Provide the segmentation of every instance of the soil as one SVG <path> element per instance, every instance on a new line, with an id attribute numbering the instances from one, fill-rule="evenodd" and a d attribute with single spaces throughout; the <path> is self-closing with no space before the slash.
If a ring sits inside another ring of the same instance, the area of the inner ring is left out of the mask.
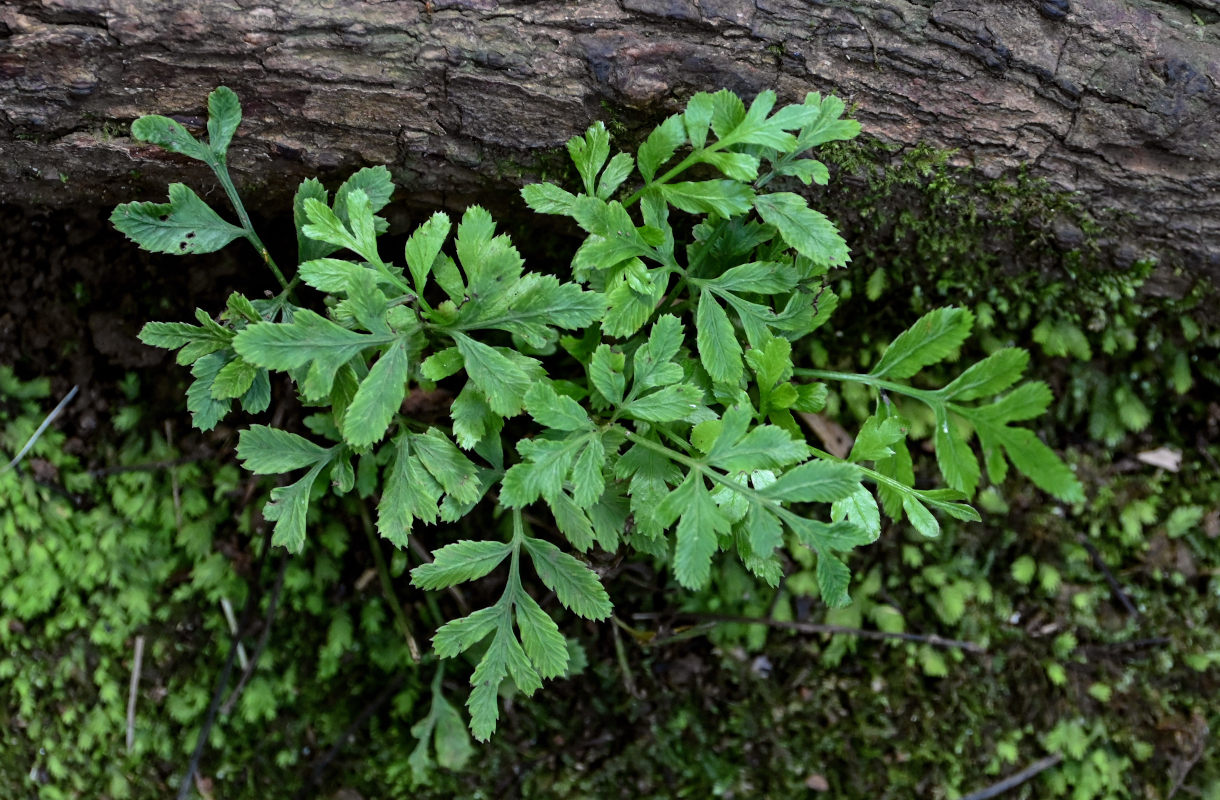
<path id="1" fill-rule="evenodd" d="M 162 415 L 184 414 L 182 391 L 188 372 L 175 366 L 171 354 L 144 346 L 136 335 L 145 320 L 190 320 L 195 308 L 222 308 L 226 294 L 237 287 L 257 291 L 236 248 L 190 259 L 144 253 L 108 224 L 109 209 L 32 210 L 13 206 L 0 206 L 4 229 L 0 233 L 0 363 L 12 367 L 21 379 L 50 378 L 54 396 L 62 397 L 74 386 L 80 386 L 77 397 L 64 412 L 61 424 L 71 437 L 70 452 L 87 456 L 97 439 L 106 435 L 110 411 L 124 399 L 117 385 L 132 371 L 140 378 L 142 402 Z"/>

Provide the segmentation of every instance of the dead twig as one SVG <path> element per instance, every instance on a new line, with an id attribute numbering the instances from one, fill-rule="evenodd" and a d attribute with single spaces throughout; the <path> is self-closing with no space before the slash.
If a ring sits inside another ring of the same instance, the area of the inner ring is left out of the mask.
<path id="1" fill-rule="evenodd" d="M 417 537 L 411 536 L 408 541 L 411 549 L 423 563 L 432 563 L 434 559 Z M 462 615 L 465 616 L 470 613 L 470 607 L 464 595 L 458 587 L 454 586 L 449 586 L 447 591 L 454 599 L 457 604 Z"/>
<path id="2" fill-rule="evenodd" d="M 1220 462 L 1212 455 L 1208 446 L 1209 444 L 1203 432 L 1198 432 L 1196 440 L 1196 448 L 1201 455 L 1205 458 L 1214 471 L 1220 473 Z"/>
<path id="3" fill-rule="evenodd" d="M 1039 760 L 1023 770 L 984 789 L 961 798 L 961 800 L 987 800 L 1011 789 L 1029 780 L 1042 772 L 1059 764 L 1063 759 L 1062 754 L 1056 753 Z"/>
<path id="4" fill-rule="evenodd" d="M 381 706 L 389 700 L 405 681 L 405 673 L 400 671 L 362 711 L 340 735 L 330 749 L 314 764 L 308 781 L 295 796 L 296 800 L 314 796 L 313 790 L 320 785 L 325 770 L 352 737 L 372 716 Z"/>
<path id="5" fill-rule="evenodd" d="M 1170 637 L 1152 637 L 1150 638 L 1140 639 L 1118 642 L 1087 644 L 1083 648 L 1087 652 L 1133 650 L 1165 646 L 1174 643 Z"/>
<path id="6" fill-rule="evenodd" d="M 126 725 L 126 749 L 129 754 L 133 750 L 135 734 L 135 716 L 136 702 L 141 673 L 145 640 L 143 635 L 138 635 L 135 640 L 133 663 L 133 669 L 129 689 L 129 697 L 127 706 Z"/>
<path id="7" fill-rule="evenodd" d="M 183 522 L 180 488 L 177 476 L 177 470 L 171 466 L 170 471 L 172 497 L 175 516 L 175 521 L 178 532 L 180 535 Z M 165 430 L 167 443 L 172 447 L 174 442 L 171 422 L 167 420 L 165 423 Z"/>
<path id="8" fill-rule="evenodd" d="M 968 652 L 986 654 L 986 648 L 975 642 L 950 639 L 931 634 L 896 633 L 855 628 L 845 626 L 769 619 L 743 616 L 694 613 L 649 613 L 633 614 L 635 619 L 681 618 L 721 624 L 758 624 L 776 628 L 811 634 L 847 635 L 870 639 L 907 641 L 927 644 L 939 647 L 960 649 Z M 654 640 L 653 645 L 660 644 L 670 639 Z"/>
<path id="9" fill-rule="evenodd" d="M 5 472 L 15 467 L 35 444 L 39 438 L 78 393 L 79 386 L 74 386 L 68 393 L 47 416 L 16 455 L 0 472 Z"/>
<path id="10" fill-rule="evenodd" d="M 106 477 L 129 472 L 144 471 L 158 471 L 197 462 L 208 460 L 209 456 L 201 455 L 185 456 L 174 459 L 128 465 L 118 465 L 87 470 L 87 474 L 92 477 Z"/>
<path id="11" fill-rule="evenodd" d="M 1140 613 L 1129 597 L 1123 590 L 1117 579 L 1102 558 L 1100 553 L 1086 537 L 1082 535 L 1077 538 L 1090 555 L 1095 567 L 1103 573 L 1115 598 L 1130 615 L 1138 617 Z"/>
<path id="12" fill-rule="evenodd" d="M 247 669 L 249 664 L 249 660 L 243 644 L 240 641 L 240 637 L 241 629 L 238 624 L 231 602 L 227 597 L 220 597 L 220 604 L 230 630 L 231 635 L 238 641 L 237 646 L 237 655 L 239 664 L 243 670 Z"/>
<path id="13" fill-rule="evenodd" d="M 222 705 L 220 711 L 221 715 L 228 715 L 237 701 L 256 668 L 260 658 L 265 649 L 268 642 L 278 603 L 282 591 L 288 560 L 284 559 L 281 564 L 263 623 L 263 627 L 255 649 L 238 682 L 228 697 Z"/>
<path id="14" fill-rule="evenodd" d="M 226 660 L 216 684 L 204 723 L 201 729 L 186 773 L 180 785 L 176 800 L 186 800 L 189 796 L 196 779 L 199 765 L 210 731 L 214 724 L 221 696 L 228 682 L 236 656 L 236 647 L 237 641 L 236 636 L 232 643 Z"/>
<path id="15" fill-rule="evenodd" d="M 248 625 L 261 593 L 259 589 L 258 582 L 271 549 L 272 527 L 268 525 L 264 532 L 261 550 L 258 561 L 250 580 L 251 584 L 243 610 L 241 624 L 232 636 L 226 661 L 216 682 L 210 703 L 203 724 L 200 729 L 194 750 L 176 796 L 178 800 L 185 800 L 190 794 L 198 768 L 212 728 L 215 722 L 222 698 L 230 677 L 240 644 L 241 634 Z"/>
<path id="16" fill-rule="evenodd" d="M 1179 766 L 1175 763 L 1175 769 L 1178 773 L 1168 794 L 1166 800 L 1171 800 L 1182 787 L 1188 774 L 1201 759 L 1205 751 L 1209 736 L 1210 730 L 1205 720 L 1200 716 L 1196 715 L 1195 719 L 1197 736 L 1194 750 L 1190 758 Z"/>
<path id="17" fill-rule="evenodd" d="M 616 657 L 622 676 L 625 688 L 630 696 L 637 699 L 641 696 L 638 691 L 634 680 L 634 676 L 626 655 L 619 630 L 620 626 L 626 627 L 623 622 L 616 617 L 612 617 L 613 623 L 610 627 L 613 635 Z"/>

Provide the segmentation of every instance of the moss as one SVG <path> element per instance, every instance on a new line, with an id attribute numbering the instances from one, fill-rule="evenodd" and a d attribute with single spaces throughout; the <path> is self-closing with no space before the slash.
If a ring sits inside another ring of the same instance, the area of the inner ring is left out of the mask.
<path id="1" fill-rule="evenodd" d="M 630 127 L 623 118 L 621 109 L 615 106 L 608 101 L 603 99 L 600 104 L 603 111 L 602 119 L 613 140 L 620 145 L 624 144 L 624 139 L 630 136 Z"/>
<path id="2" fill-rule="evenodd" d="M 1113 264 L 1100 248 L 1103 235 L 1120 229 L 1123 221 L 1116 212 L 1102 211 L 1097 219 L 1084 209 L 1074 194 L 1053 188 L 1048 181 L 1021 170 L 1012 176 L 988 180 L 963 167 L 952 166 L 953 152 L 921 144 L 907 149 L 890 148 L 872 139 L 831 144 L 818 152 L 835 172 L 824 206 L 841 225 L 853 249 L 853 273 L 865 272 L 872 283 L 869 299 L 879 297 L 878 288 L 894 285 L 913 289 L 912 310 L 920 312 L 946 301 L 998 303 L 1015 328 L 1050 314 L 1098 327 L 1096 316 L 1112 312 L 1125 301 L 1139 297 L 1141 314 L 1152 307 L 1171 315 L 1194 312 L 1215 290 L 1202 283 L 1182 298 L 1155 299 L 1138 295 L 1157 263 L 1154 252 L 1123 266 Z"/>
<path id="3" fill-rule="evenodd" d="M 1105 234 L 1123 222 L 1111 213 L 1097 220 L 1083 209 L 1076 197 L 1022 171 L 1009 178 L 981 180 L 969 170 L 951 165 L 952 152 L 921 145 L 901 151 L 868 141 L 826 146 L 820 154 L 836 172 L 823 207 L 842 227 L 853 248 L 852 263 L 837 285 L 847 308 L 838 317 L 842 335 L 863 342 L 863 351 L 876 354 L 893 333 L 890 321 L 896 316 L 916 315 L 949 303 L 973 309 L 984 351 L 1013 343 L 1041 353 L 1047 374 L 1060 389 L 1059 422 L 1067 429 L 1083 423 L 1091 438 L 1113 447 L 1128 434 L 1149 430 L 1182 442 L 1181 416 L 1198 418 L 1204 409 L 1202 385 L 1220 385 L 1220 370 L 1216 369 L 1220 330 L 1202 313 L 1215 299 L 1215 289 L 1201 282 L 1180 299 L 1142 291 L 1157 264 L 1152 256 L 1119 268 L 1108 261 L 1099 243 Z"/>
<path id="4" fill-rule="evenodd" d="M 1073 297 L 1092 305 L 1114 279 L 1099 269 L 1097 236 L 1103 225 L 1088 215 L 1071 194 L 1052 189 L 1046 181 L 1021 172 L 1013 177 L 980 182 L 967 170 L 950 165 L 953 152 L 922 145 L 899 151 L 869 141 L 836 144 L 822 150 L 822 156 L 837 172 L 830 204 L 853 247 L 853 266 L 870 274 L 883 269 L 887 283 L 920 285 L 913 302 L 932 305 L 952 297 L 985 299 L 983 287 L 993 296 L 1021 294 L 1032 309 Z M 1055 229 L 1068 244 L 1056 242 Z"/>
<path id="5" fill-rule="evenodd" d="M 0 471 L 0 693 L 0 797 L 166 798 L 188 761 L 231 639 L 219 603 L 225 597 L 240 612 L 246 595 L 256 523 L 234 464 L 175 463 L 180 455 L 161 437 L 134 434 L 144 426 L 144 411 L 134 403 L 117 409 L 115 445 L 93 455 L 117 473 L 92 477 L 65 449 L 66 435 L 49 428 L 17 469 Z M 413 716 L 412 703 L 419 690 L 402 642 L 380 597 L 347 591 L 368 564 L 367 554 L 348 555 L 348 530 L 337 516 L 314 525 L 315 538 L 309 552 L 286 564 L 278 617 L 256 670 L 230 713 L 220 716 L 201 772 L 225 798 L 288 796 L 308 779 L 298 763 L 320 739 L 327 748 L 395 675 L 401 681 L 392 701 L 398 718 Z M 7 368 L 0 368 L 0 449 L 15 453 L 45 415 L 50 382 L 18 383 Z M 145 640 L 131 746 L 126 745 L 127 704 L 137 636 Z M 123 385 L 129 402 L 140 397 L 138 381 Z"/>

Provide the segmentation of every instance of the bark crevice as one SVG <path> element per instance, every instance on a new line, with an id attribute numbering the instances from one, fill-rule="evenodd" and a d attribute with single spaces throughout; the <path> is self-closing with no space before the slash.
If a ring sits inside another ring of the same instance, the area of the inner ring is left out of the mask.
<path id="1" fill-rule="evenodd" d="M 1084 208 L 1123 219 L 1114 244 L 1186 269 L 1187 274 L 1220 284 L 1220 28 L 1220 0 L 1176 3 L 1135 0 L 1002 0 L 983 11 L 963 0 L 847 0 L 813 5 L 797 0 L 615 0 L 507 2 L 483 0 L 285 2 L 274 6 L 199 3 L 189 0 L 19 0 L 0 8 L 0 202 L 62 206 L 157 197 L 183 164 L 127 138 L 126 125 L 142 113 L 162 113 L 201 123 L 205 93 L 222 82 L 240 92 L 247 116 L 232 158 L 247 189 L 266 202 L 280 202 L 303 176 L 334 177 L 365 164 L 387 164 L 417 192 L 469 195 L 512 189 L 568 138 L 599 118 L 613 121 L 624 136 L 639 135 L 695 91 L 725 87 L 747 96 L 769 87 L 791 101 L 808 91 L 835 92 L 852 104 L 868 135 L 901 148 L 923 143 L 956 150 L 955 162 L 991 179 L 1029 171 L 1078 196 Z"/>

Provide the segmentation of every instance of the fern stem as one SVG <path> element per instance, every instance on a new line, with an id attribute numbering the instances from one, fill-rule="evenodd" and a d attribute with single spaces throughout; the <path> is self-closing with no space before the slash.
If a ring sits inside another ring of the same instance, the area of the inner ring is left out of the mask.
<path id="1" fill-rule="evenodd" d="M 750 501 L 769 507 L 773 512 L 782 517 L 793 514 L 778 502 L 761 494 L 754 490 L 737 482 L 713 469 L 703 462 L 685 455 L 678 451 L 627 430 L 626 435 L 628 440 L 660 454 L 698 472 L 712 481 L 747 497 Z"/>
<path id="2" fill-rule="evenodd" d="M 681 314 L 692 305 L 692 301 L 689 297 L 685 300 L 676 300 L 672 299 L 680 296 L 684 290 L 689 290 L 686 270 L 676 265 L 671 267 L 666 264 L 665 269 L 672 270 L 672 274 L 678 275 L 679 280 L 672 291 L 665 294 L 660 302 L 654 307 L 646 321 L 640 328 L 640 331 L 652 325 L 662 313 Z M 669 276 L 667 273 L 665 279 L 668 285 Z"/>
<path id="3" fill-rule="evenodd" d="M 798 368 L 793 371 L 796 376 L 836 381 L 862 383 L 878 389 L 883 389 L 918 399 L 929 405 L 939 405 L 943 403 L 937 391 L 919 389 L 914 387 L 865 374 L 851 373 L 803 368 Z"/>
<path id="4" fill-rule="evenodd" d="M 697 471 L 714 482 L 745 496 L 751 501 L 765 506 L 782 519 L 798 516 L 776 501 L 715 471 L 702 462 L 687 456 L 662 444 L 628 431 L 627 439 L 646 448 L 665 455 L 669 458 Z M 917 490 L 874 470 L 835 456 L 817 448 L 809 447 L 815 456 L 828 461 L 850 464 L 875 483 L 885 485 L 903 494 L 917 494 Z"/>
<path id="5" fill-rule="evenodd" d="M 520 549 L 525 538 L 523 512 L 521 508 L 513 508 L 513 537 L 510 543 L 511 549 L 511 556 L 507 588 L 506 591 L 521 586 L 520 575 Z"/>
<path id="6" fill-rule="evenodd" d="M 281 287 L 287 294 L 291 289 L 289 283 L 255 230 L 243 203 L 229 174 L 226 161 L 221 160 L 210 164 L 217 178 L 238 215 L 246 237 L 259 253 L 264 262 L 273 273 Z"/>
<path id="7" fill-rule="evenodd" d="M 913 493 L 917 490 L 879 472 L 843 458 L 839 457 L 815 447 L 809 446 L 815 456 L 824 460 L 840 463 L 850 464 L 860 471 L 864 476 L 879 485 L 885 485 L 897 491 L 904 493 Z"/>
<path id="8" fill-rule="evenodd" d="M 393 274 L 385 263 L 378 257 L 373 264 L 375 268 L 381 275 L 389 281 L 405 295 L 412 297 L 423 303 L 422 293 L 415 290 L 407 283 Z"/>
<path id="9" fill-rule="evenodd" d="M 698 163 L 702 163 L 704 154 L 717 152 L 721 149 L 734 143 L 730 140 L 719 140 L 711 144 L 693 151 L 675 166 L 666 172 L 659 178 L 650 181 L 630 196 L 623 204 L 624 208 L 628 208 L 639 200 L 645 191 L 656 186 L 664 185 L 686 169 Z"/>
<path id="10" fill-rule="evenodd" d="M 626 199 L 623 203 L 624 208 L 628 208 L 635 204 L 642 196 L 644 192 L 653 187 L 665 184 L 674 177 L 697 162 L 697 153 L 702 151 L 697 151 L 689 154 L 677 165 L 665 173 L 661 177 L 650 181 Z"/>
<path id="11" fill-rule="evenodd" d="M 677 434 L 665 427 L 659 424 L 654 424 L 654 428 L 664 436 L 672 441 L 688 453 L 692 452 L 692 446 L 683 441 Z"/>

